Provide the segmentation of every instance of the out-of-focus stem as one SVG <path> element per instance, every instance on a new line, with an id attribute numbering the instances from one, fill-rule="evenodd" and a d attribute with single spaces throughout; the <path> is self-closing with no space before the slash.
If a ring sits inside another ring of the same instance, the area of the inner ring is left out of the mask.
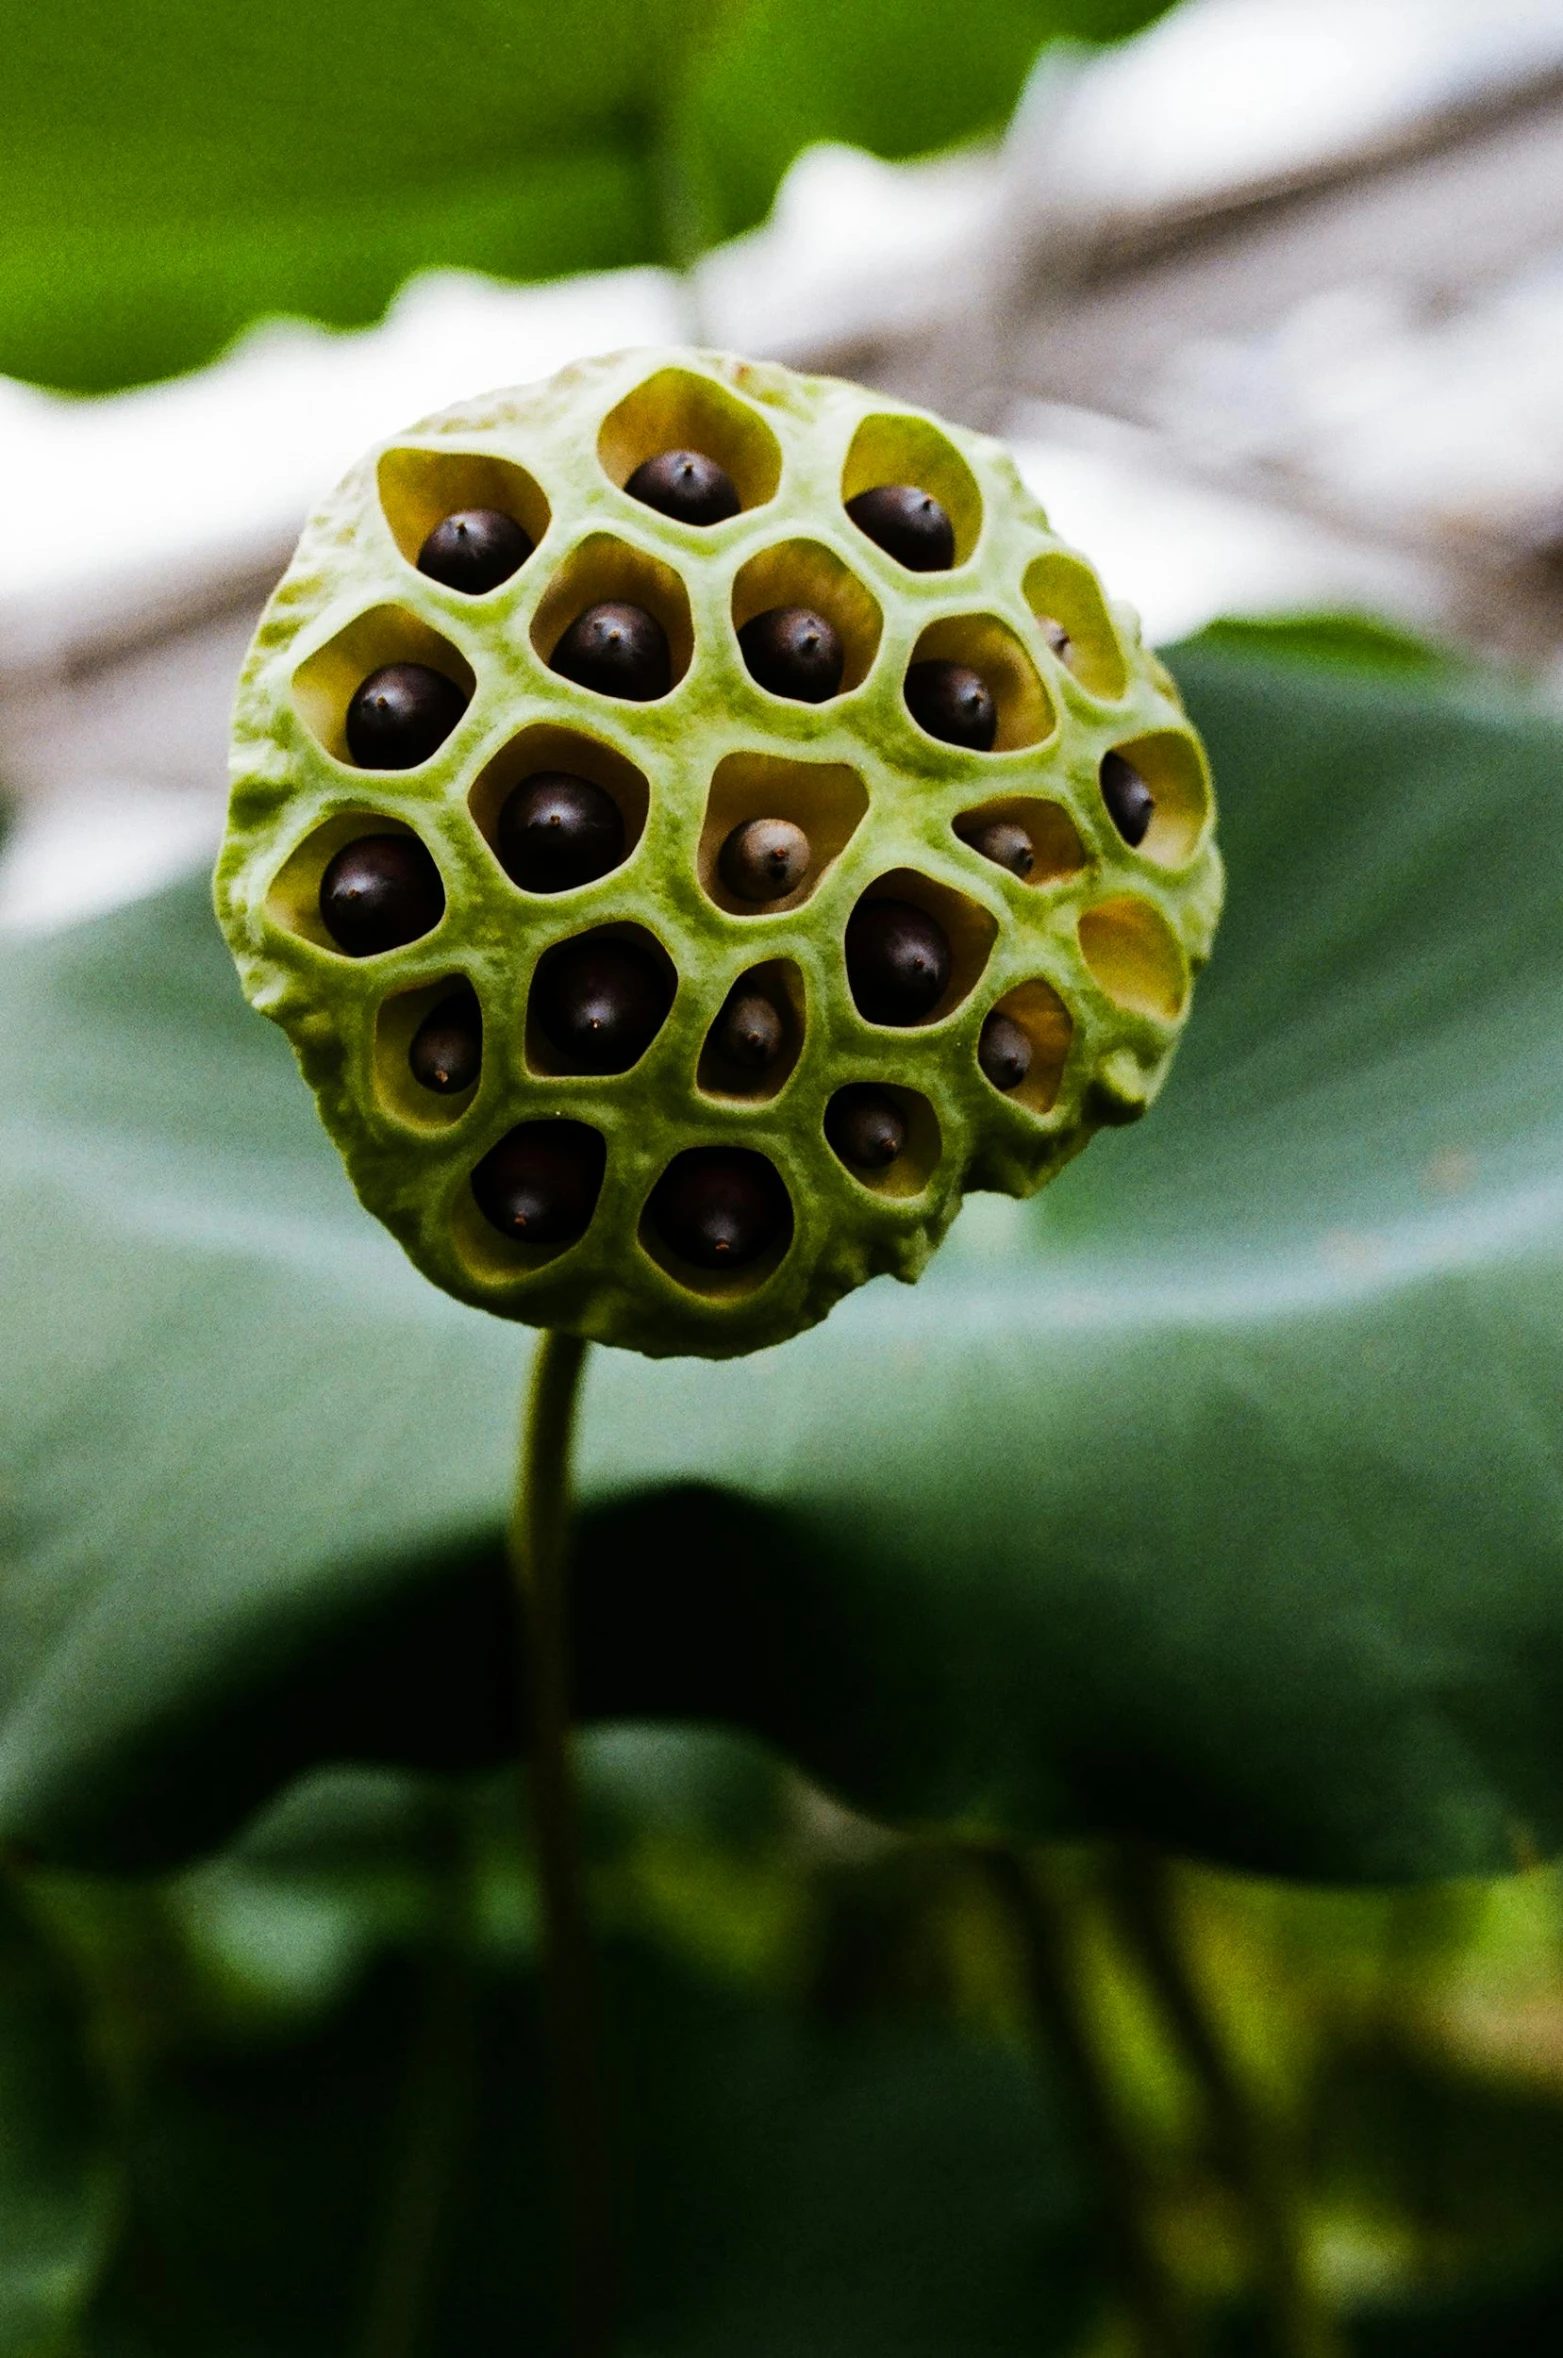
<path id="1" fill-rule="evenodd" d="M 1104 2220 L 1121 2273 L 1123 2290 L 1143 2358 L 1193 2358 L 1197 2343 L 1187 2304 L 1156 2242 L 1150 2193 L 1141 2159 L 1120 2122 L 1079 1985 L 1078 1969 L 1063 1908 L 1037 1863 L 1007 1847 L 985 1846 L 977 1852 L 1018 1939 L 1024 1962 L 1033 2017 L 1065 2087 L 1096 2166 Z"/>
<path id="2" fill-rule="evenodd" d="M 1119 1925 L 1203 2093 L 1221 2166 L 1245 2212 L 1256 2272 L 1275 2358 L 1340 2358 L 1343 2342 L 1308 2270 L 1296 2187 L 1276 2135 L 1245 2086 L 1191 1968 L 1178 1919 L 1177 1894 L 1170 1862 L 1146 1844 L 1123 1845 L 1118 1852 L 1112 1877 L 1112 1894 Z"/>

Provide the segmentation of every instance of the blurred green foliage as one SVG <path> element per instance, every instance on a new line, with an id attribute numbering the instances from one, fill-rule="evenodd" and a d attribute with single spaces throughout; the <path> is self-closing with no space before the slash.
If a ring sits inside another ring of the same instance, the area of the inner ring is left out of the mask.
<path id="1" fill-rule="evenodd" d="M 1277 2166 L 1306 2262 L 1361 2358 L 1426 2358 L 1544 2348 L 1563 2317 L 1563 2246 L 1554 2197 L 1563 2156 L 1563 1892 L 1554 1873 L 1396 1894 L 1318 1894 L 1162 1865 L 1137 1847 L 1074 1847 L 1025 1862 L 1046 1897 L 1075 2011 L 1038 2008 L 1023 1925 L 969 1850 L 889 1837 L 843 1815 L 738 1738 L 639 1728 L 602 1733 L 584 1747 L 593 1911 L 604 1933 L 628 2349 L 705 2358 L 740 2347 L 766 2358 L 998 2358 L 1137 2349 L 1102 2159 L 1069 2095 L 1083 2068 L 1111 2117 L 1143 2228 L 1197 2351 L 1295 2353 L 1304 2346 L 1260 2264 L 1254 2183 L 1224 2139 L 1209 2080 L 1152 1967 L 1134 1894 L 1157 1889 L 1194 2013 Z M 534 2017 L 535 1921 L 515 1782 L 337 1771 L 299 1782 L 222 1856 L 165 1881 L 132 1885 L 37 1871 L 14 1876 L 1 1938 L 0 2352 L 7 2358 L 419 2358 L 514 2340 L 549 2347 L 555 2193 Z"/>
<path id="2" fill-rule="evenodd" d="M 391 1777 L 336 1777 L 299 1787 L 231 1854 L 175 1882 L 138 1889 L 51 1877 L 29 1885 L 36 1921 L 93 2015 L 104 2056 L 99 2136 L 121 2186 L 116 2228 L 92 2286 L 58 2285 L 58 2319 L 84 2319 L 81 2347 L 166 2357 L 341 2358 L 341 2352 L 552 2345 L 556 2188 L 534 2014 L 534 1912 L 519 1862 L 520 1808 L 511 1780 L 459 1789 Z M 778 1773 L 733 1741 L 645 1735 L 600 1746 L 589 1764 L 594 1896 L 603 1944 L 621 2187 L 627 2344 L 651 2353 L 850 2351 L 937 2358 L 957 2343 L 1004 2353 L 1068 2348 L 1095 2294 L 1080 2238 L 1084 2204 L 1067 2137 L 1014 2046 L 936 2018 L 881 2013 L 848 2039 L 810 1992 L 821 1904 Z M 786 1895 L 755 1942 L 755 1901 L 762 1883 Z M 669 1899 L 669 1845 L 699 1903 Z"/>
<path id="3" fill-rule="evenodd" d="M 521 278 L 691 257 L 702 246 L 758 222 L 791 158 L 815 139 L 850 139 L 897 158 L 1001 130 L 1039 46 L 1053 34 L 1116 36 L 1160 13 L 1158 0 L 837 0 L 824 12 L 787 0 L 349 0 L 330 7 L 241 9 L 204 0 L 140 0 L 111 11 L 62 0 L 47 8 L 9 12 L 0 108 L 0 370 L 73 391 L 103 391 L 203 364 L 259 316 L 297 312 L 342 328 L 372 322 L 411 272 L 452 265 Z"/>

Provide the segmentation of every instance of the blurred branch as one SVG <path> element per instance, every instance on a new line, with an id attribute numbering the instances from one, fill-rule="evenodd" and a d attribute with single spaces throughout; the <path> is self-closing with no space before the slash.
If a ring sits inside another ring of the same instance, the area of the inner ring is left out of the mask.
<path id="1" fill-rule="evenodd" d="M 1297 2185 L 1276 2131 L 1246 2087 L 1191 1967 L 1180 1923 L 1174 1870 L 1166 1857 L 1142 1842 L 1125 1842 L 1112 1860 L 1108 1887 L 1117 1923 L 1131 1957 L 1138 1963 L 1197 2082 L 1207 2108 L 1220 2166 L 1228 2177 L 1245 2213 L 1275 2358 L 1336 2358 L 1344 2345 L 1319 2295 L 1307 2264 Z"/>
<path id="2" fill-rule="evenodd" d="M 1042 1863 L 1007 1847 L 984 1845 L 975 1854 L 1005 1912 L 1021 1950 L 1031 2010 L 1039 2038 L 1055 2062 L 1096 2165 L 1104 2222 L 1122 2272 L 1124 2291 L 1144 2358 L 1190 2358 L 1199 2345 L 1186 2301 L 1156 2242 L 1152 2195 L 1142 2160 L 1119 2118 L 1082 1995 L 1077 1959 L 1066 1913 Z"/>

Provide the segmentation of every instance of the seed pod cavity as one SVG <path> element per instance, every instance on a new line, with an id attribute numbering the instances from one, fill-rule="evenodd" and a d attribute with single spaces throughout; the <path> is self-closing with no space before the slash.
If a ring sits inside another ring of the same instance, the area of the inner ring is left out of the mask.
<path id="1" fill-rule="evenodd" d="M 474 1087 L 480 1075 L 482 1056 L 482 1019 L 479 1003 L 470 985 L 463 983 L 438 1001 L 416 1028 L 408 1049 L 408 1064 L 414 1080 L 423 1088 L 441 1096 L 452 1096 Z"/>
<path id="2" fill-rule="evenodd" d="M 839 691 L 846 661 L 840 637 L 829 619 L 814 609 L 797 606 L 772 608 L 752 618 L 739 632 L 739 642 L 747 669 L 757 685 L 776 696 L 810 705 L 827 701 Z"/>
<path id="3" fill-rule="evenodd" d="M 674 1159 L 655 1186 L 646 1206 L 645 1227 L 666 1252 L 691 1269 L 721 1277 L 740 1274 L 784 1247 L 792 1227 L 791 1207 L 782 1181 L 769 1160 L 755 1151 L 731 1146 L 688 1149 Z"/>
<path id="4" fill-rule="evenodd" d="M 647 936 L 600 932 L 581 936 L 549 949 L 539 963 L 531 994 L 527 1057 L 543 1070 L 560 1074 L 607 1075 L 625 1073 L 638 1062 L 660 1030 L 673 1000 L 673 985 L 666 960 Z"/>
<path id="5" fill-rule="evenodd" d="M 1008 1093 L 1018 1088 L 1027 1077 L 1032 1064 L 1032 1047 L 1027 1032 L 1010 1016 L 995 1009 L 985 1020 L 979 1037 L 978 1063 L 985 1077 L 1000 1091 Z"/>
<path id="6" fill-rule="evenodd" d="M 903 682 L 903 700 L 914 726 L 936 742 L 970 754 L 1009 753 L 1057 739 L 1058 715 L 1043 675 L 1041 653 L 1034 630 L 1021 631 L 993 613 L 972 612 L 931 623 L 917 638 Z"/>
<path id="7" fill-rule="evenodd" d="M 402 947 L 432 931 L 445 910 L 445 889 L 432 856 L 417 836 L 401 833 L 367 833 L 342 847 L 325 866 L 319 889 L 319 915 L 335 944 L 353 958 L 366 957 Z"/>
<path id="8" fill-rule="evenodd" d="M 995 741 L 998 709 L 986 679 L 973 667 L 952 661 L 927 660 L 911 665 L 904 684 L 907 707 L 920 728 L 941 742 L 980 752 L 990 751 Z"/>
<path id="9" fill-rule="evenodd" d="M 743 750 L 727 754 L 717 763 L 708 791 L 695 864 L 706 892 L 719 908 L 748 920 L 801 912 L 824 886 L 868 814 L 869 795 L 864 773 L 839 761 Z"/>
<path id="10" fill-rule="evenodd" d="M 1029 1118 L 1048 1115 L 1056 1104 L 1074 1039 L 1074 1025 L 1066 1005 L 1051 984 L 1039 977 L 1010 988 L 984 1018 L 976 1044 L 976 1064 L 983 1081 Z"/>
<path id="11" fill-rule="evenodd" d="M 907 1144 L 907 1123 L 899 1105 L 888 1090 L 869 1084 L 851 1084 L 836 1093 L 826 1111 L 826 1136 L 839 1157 L 856 1171 L 877 1173 L 886 1170 L 901 1156 Z"/>
<path id="12" fill-rule="evenodd" d="M 525 890 L 547 894 L 573 889 L 612 871 L 625 857 L 625 825 L 619 805 L 602 785 L 569 772 L 549 770 L 533 773 L 511 790 L 500 808 L 495 829 L 495 851 L 508 877 Z"/>
<path id="13" fill-rule="evenodd" d="M 1026 568 L 1022 585 L 1024 598 L 1036 619 L 1036 634 L 1055 662 L 1063 666 L 1089 696 L 1116 703 L 1124 694 L 1130 676 L 1122 641 L 1098 582 L 1088 565 L 1067 551 L 1057 550 L 1037 556 Z"/>
<path id="14" fill-rule="evenodd" d="M 551 658 L 552 668 L 563 677 L 606 697 L 635 702 L 657 701 L 668 693 L 672 684 L 672 662 L 667 637 L 660 620 L 645 608 L 626 599 L 597 602 L 580 613 L 557 642 Z"/>
<path id="15" fill-rule="evenodd" d="M 512 577 L 533 553 L 534 543 L 524 527 L 502 510 L 480 507 L 456 511 L 441 520 L 422 543 L 417 560 L 418 570 L 439 583 L 469 595 L 484 595 Z"/>
<path id="16" fill-rule="evenodd" d="M 653 512 L 673 522 L 704 527 L 769 503 L 776 495 L 782 472 L 782 450 L 772 425 L 760 405 L 730 390 L 708 371 L 675 365 L 655 369 L 591 425 L 604 478 Z M 679 512 L 679 506 L 663 506 L 664 497 L 687 502 L 691 490 L 682 462 L 694 458 L 704 483 L 713 479 L 722 490 L 720 514 Z"/>
<path id="17" fill-rule="evenodd" d="M 1077 827 L 1059 801 L 1040 796 L 1012 796 L 960 814 L 954 821 L 954 833 L 971 851 L 1034 891 L 1074 875 L 1086 865 L 1087 856 Z"/>
<path id="18" fill-rule="evenodd" d="M 824 1120 L 825 1140 L 852 1183 L 891 1204 L 925 1197 L 946 1178 L 940 1124 L 928 1099 L 906 1086 L 859 1080 L 837 1090 L 826 1107 Z"/>
<path id="19" fill-rule="evenodd" d="M 958 829 L 965 841 L 984 858 L 1022 880 L 1028 878 L 1036 864 L 1036 847 L 1028 830 L 1016 820 L 1007 818 L 986 818 L 969 825 L 961 824 Z"/>
<path id="20" fill-rule="evenodd" d="M 796 1066 L 805 1041 L 805 997 L 801 974 L 790 960 L 769 960 L 746 972 L 731 987 L 720 1006 L 703 1043 L 698 1068 L 698 1086 L 707 1095 L 755 1100 L 775 1098 Z"/>
<path id="21" fill-rule="evenodd" d="M 459 684 L 427 664 L 398 661 L 381 667 L 362 680 L 348 707 L 344 731 L 350 756 L 358 768 L 396 772 L 417 767 L 430 759 L 460 722 L 468 700 Z"/>
<path id="22" fill-rule="evenodd" d="M 624 487 L 629 496 L 672 520 L 705 528 L 726 521 L 741 511 L 736 488 L 724 469 L 701 452 L 684 449 L 668 449 L 643 462 L 629 477 Z"/>
<path id="23" fill-rule="evenodd" d="M 719 864 L 722 880 L 738 900 L 758 904 L 783 899 L 794 892 L 807 876 L 812 854 L 808 836 L 799 825 L 784 819 L 756 818 L 734 829 L 723 844 Z"/>
<path id="24" fill-rule="evenodd" d="M 479 1163 L 470 1177 L 472 1194 L 490 1227 L 516 1245 L 553 1247 L 573 1243 L 587 1232 L 602 1185 L 607 1150 L 602 1135 L 587 1125 L 571 1120 L 527 1122 L 512 1129 Z"/>
<path id="25" fill-rule="evenodd" d="M 1157 806 L 1146 778 L 1118 751 L 1110 751 L 1103 757 L 1100 767 L 1100 786 L 1103 800 L 1118 832 L 1132 849 L 1144 842 Z"/>
<path id="26" fill-rule="evenodd" d="M 846 502 L 847 514 L 857 527 L 898 564 L 916 573 L 947 571 L 955 562 L 955 534 L 949 515 L 932 494 L 908 484 L 884 484 L 863 492 Z"/>
<path id="27" fill-rule="evenodd" d="M 859 1012 L 871 1023 L 900 1027 L 926 1022 L 945 993 L 951 974 L 950 940 L 937 919 L 924 909 L 895 897 L 867 897 L 856 906 L 848 923 L 845 946 L 848 983 Z"/>

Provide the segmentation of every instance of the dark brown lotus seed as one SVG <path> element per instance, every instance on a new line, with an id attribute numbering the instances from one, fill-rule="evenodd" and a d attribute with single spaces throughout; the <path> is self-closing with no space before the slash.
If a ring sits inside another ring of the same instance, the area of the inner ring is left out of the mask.
<path id="1" fill-rule="evenodd" d="M 422 841 L 413 835 L 381 834 L 360 837 L 337 852 L 324 870 L 318 895 L 321 919 L 337 945 L 351 956 L 363 957 L 396 948 L 431 931 L 443 914 L 446 896 L 437 867 Z"/>
<path id="2" fill-rule="evenodd" d="M 462 985 L 437 1003 L 418 1026 L 409 1045 L 408 1062 L 414 1077 L 423 1087 L 440 1094 L 456 1094 L 472 1086 L 479 1077 L 482 1053 L 482 1023 L 480 1006 L 470 986 Z"/>
<path id="3" fill-rule="evenodd" d="M 463 689 L 439 671 L 416 662 L 399 662 L 381 667 L 361 682 L 348 707 L 344 732 L 353 762 L 361 768 L 382 771 L 408 770 L 428 760 L 459 723 L 469 700 Z"/>
<path id="4" fill-rule="evenodd" d="M 869 489 L 846 502 L 846 512 L 855 525 L 895 561 L 910 571 L 922 573 L 949 569 L 955 561 L 955 534 L 949 515 L 937 500 L 916 486 L 891 484 Z"/>
<path id="5" fill-rule="evenodd" d="M 587 1230 L 600 1190 L 607 1152 L 600 1133 L 574 1120 L 528 1122 L 511 1130 L 478 1164 L 469 1182 L 480 1210 L 495 1230 L 519 1243 L 546 1245 L 572 1242 Z"/>
<path id="6" fill-rule="evenodd" d="M 962 839 L 985 858 L 1020 878 L 1028 877 L 1035 863 L 1035 849 L 1030 833 L 1016 821 L 1000 818 L 986 818 L 973 823 L 959 823 L 956 830 Z"/>
<path id="7" fill-rule="evenodd" d="M 704 527 L 722 523 L 740 512 L 740 502 L 733 481 L 721 467 L 699 452 L 675 449 L 663 452 L 637 466 L 624 486 L 630 496 L 670 519 Z"/>
<path id="8" fill-rule="evenodd" d="M 752 1150 L 706 1147 L 685 1150 L 668 1166 L 649 1198 L 648 1215 L 653 1229 L 672 1253 L 698 1269 L 738 1270 L 762 1256 L 785 1232 L 791 1215 L 786 1191 L 772 1164 Z"/>
<path id="9" fill-rule="evenodd" d="M 907 1124 L 898 1104 L 888 1091 L 869 1084 L 851 1084 L 836 1092 L 827 1109 L 825 1121 L 826 1137 L 837 1155 L 852 1168 L 877 1171 L 887 1168 L 899 1158 L 906 1144 Z"/>
<path id="10" fill-rule="evenodd" d="M 646 610 L 630 602 L 606 601 L 588 607 L 564 633 L 553 650 L 550 666 L 556 673 L 598 693 L 625 700 L 650 702 L 667 694 L 672 683 L 671 659 L 666 635 L 660 622 Z"/>
<path id="11" fill-rule="evenodd" d="M 911 665 L 905 681 L 905 701 L 915 721 L 930 737 L 971 750 L 986 751 L 993 747 L 998 719 L 993 697 L 983 677 L 972 668 L 955 662 L 928 660 Z"/>
<path id="12" fill-rule="evenodd" d="M 986 1078 L 1000 1091 L 1011 1092 L 1024 1081 L 1029 1071 L 1033 1053 L 1031 1040 L 1021 1025 L 1000 1011 L 993 1011 L 985 1020 L 979 1038 L 978 1063 Z"/>
<path id="13" fill-rule="evenodd" d="M 550 950 L 540 963 L 534 988 L 537 1016 L 545 1036 L 568 1072 L 587 1074 L 621 1073 L 636 1063 L 663 1024 L 673 995 L 665 970 L 648 949 L 634 941 L 611 935 L 585 936 Z"/>
<path id="14" fill-rule="evenodd" d="M 533 552 L 534 543 L 523 527 L 505 512 L 491 508 L 475 508 L 453 512 L 434 527 L 421 546 L 416 564 L 420 572 L 448 587 L 472 595 L 484 594 L 512 576 Z"/>
<path id="15" fill-rule="evenodd" d="M 726 838 L 719 857 L 719 871 L 725 885 L 736 898 L 755 903 L 771 902 L 792 892 L 808 873 L 812 847 L 803 829 L 787 820 L 758 818 L 738 826 Z"/>
<path id="16" fill-rule="evenodd" d="M 860 900 L 847 923 L 845 942 L 848 983 L 859 1012 L 870 1022 L 900 1027 L 917 1023 L 928 1015 L 942 996 L 949 978 L 951 958 L 948 939 L 939 923 L 921 908 L 892 897 Z"/>
<path id="17" fill-rule="evenodd" d="M 618 805 L 607 791 L 592 781 L 567 773 L 545 770 L 520 781 L 502 804 L 495 830 L 495 851 L 507 875 L 525 890 L 552 894 L 587 883 L 619 866 L 624 856 L 624 823 Z"/>
<path id="18" fill-rule="evenodd" d="M 785 1026 L 781 1014 L 769 996 L 757 989 L 739 984 L 728 997 L 713 1032 L 714 1045 L 734 1066 L 753 1075 L 766 1071 L 781 1053 L 785 1039 Z"/>
<path id="19" fill-rule="evenodd" d="M 824 616 L 803 607 L 778 607 L 755 616 L 739 630 L 739 642 L 748 670 L 759 686 L 780 697 L 812 704 L 823 702 L 838 693 L 844 669 L 844 654 L 838 632 Z"/>
<path id="20" fill-rule="evenodd" d="M 1118 752 L 1110 751 L 1103 757 L 1099 775 L 1103 800 L 1120 835 L 1132 847 L 1137 847 L 1146 836 L 1155 808 L 1154 796 L 1141 774 Z"/>

